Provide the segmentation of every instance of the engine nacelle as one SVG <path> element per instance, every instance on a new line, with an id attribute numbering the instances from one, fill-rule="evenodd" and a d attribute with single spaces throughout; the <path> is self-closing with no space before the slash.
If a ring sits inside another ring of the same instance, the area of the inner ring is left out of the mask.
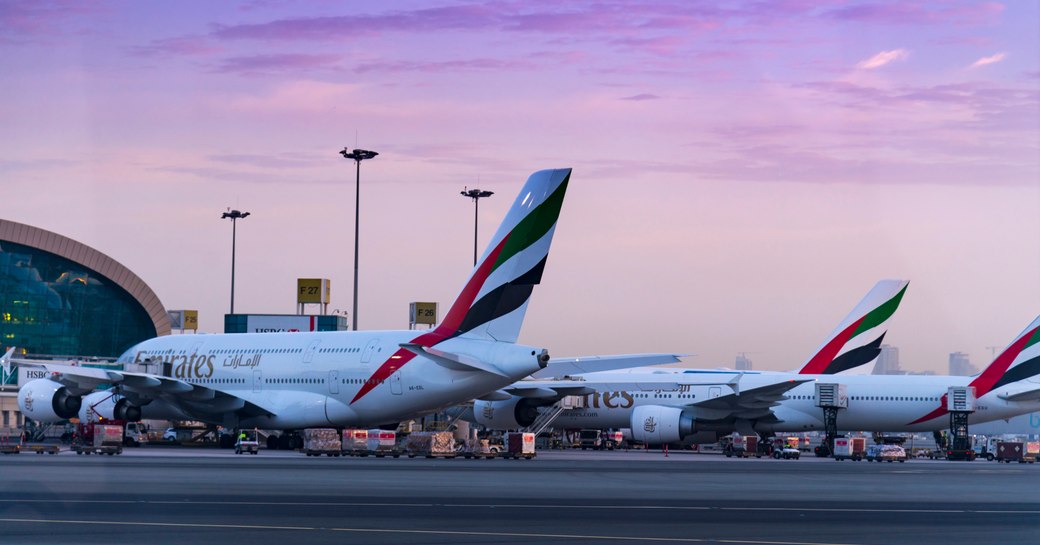
<path id="1" fill-rule="evenodd" d="M 79 411 L 82 403 L 82 397 L 71 395 L 64 385 L 48 379 L 37 379 L 27 383 L 19 390 L 18 397 L 19 408 L 24 415 L 34 420 L 45 422 L 54 422 L 75 417 Z"/>
<path id="2" fill-rule="evenodd" d="M 141 408 L 133 404 L 123 396 L 107 391 L 99 391 L 84 396 L 82 406 L 79 412 L 79 417 L 82 422 L 97 422 L 100 417 L 107 420 L 121 420 L 129 422 L 141 421 Z"/>
<path id="3" fill-rule="evenodd" d="M 475 422 L 494 430 L 514 430 L 530 426 L 538 416 L 538 408 L 550 404 L 552 402 L 530 398 L 513 397 L 503 401 L 488 401 L 478 400 L 474 402 L 473 412 Z"/>
<path id="4" fill-rule="evenodd" d="M 693 433 L 694 420 L 688 415 L 684 415 L 682 408 L 651 405 L 634 407 L 631 418 L 632 439 L 653 445 L 676 442 L 680 441 L 683 437 Z"/>

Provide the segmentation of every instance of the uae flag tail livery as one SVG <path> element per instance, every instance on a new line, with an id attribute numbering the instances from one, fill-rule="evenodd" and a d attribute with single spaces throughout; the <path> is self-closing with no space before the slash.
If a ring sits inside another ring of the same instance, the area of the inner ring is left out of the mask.
<path id="1" fill-rule="evenodd" d="M 449 310 L 442 324 L 434 332 L 445 338 L 460 336 L 513 343 L 517 340 L 533 287 L 540 282 L 570 177 L 571 169 L 541 170 L 531 175 L 517 197 L 472 273 L 463 290 Z"/>
<path id="2" fill-rule="evenodd" d="M 973 377 L 969 385 L 975 388 L 975 397 L 978 399 L 995 390 L 1010 384 L 1040 376 L 1040 316 L 1038 316 L 982 371 Z M 930 413 L 910 423 L 912 425 L 934 419 L 947 414 L 947 396 L 943 395 L 939 406 Z"/>
<path id="3" fill-rule="evenodd" d="M 801 374 L 835 374 L 862 366 L 876 359 L 880 352 L 880 347 L 887 330 L 887 323 L 898 307 L 909 283 L 905 280 L 890 280 L 879 281 L 840 324 L 816 352 L 796 373 Z"/>
<path id="4" fill-rule="evenodd" d="M 536 171 L 526 182 L 456 300 L 452 304 L 443 321 L 436 329 L 418 336 L 406 343 L 379 367 L 354 397 L 351 404 L 361 399 L 371 390 L 419 354 L 449 368 L 467 368 L 502 374 L 492 362 L 469 358 L 463 359 L 434 347 L 453 339 L 461 341 L 488 341 L 513 344 L 517 341 L 529 299 L 535 285 L 540 281 L 570 177 L 570 168 Z M 548 359 L 547 353 L 538 356 L 543 368 Z"/>

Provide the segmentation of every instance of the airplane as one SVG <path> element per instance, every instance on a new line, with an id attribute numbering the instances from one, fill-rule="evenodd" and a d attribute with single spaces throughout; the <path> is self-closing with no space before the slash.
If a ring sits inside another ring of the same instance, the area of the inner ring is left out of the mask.
<path id="1" fill-rule="evenodd" d="M 586 426 L 582 417 L 593 409 L 616 409 L 624 411 L 637 405 L 636 399 L 647 399 L 644 395 L 652 395 L 651 399 L 665 399 L 663 391 L 673 391 L 685 386 L 692 370 L 680 368 L 633 368 L 623 373 L 570 373 L 569 376 L 580 376 L 581 384 L 559 374 L 551 374 L 552 368 L 538 372 L 534 377 L 539 379 L 551 376 L 563 380 L 552 386 L 541 380 L 522 380 L 507 388 L 483 396 L 475 401 L 471 413 L 467 410 L 458 410 L 464 419 L 494 429 L 518 429 L 532 426 L 541 413 L 560 403 L 565 396 L 585 395 L 586 409 L 563 410 L 554 421 L 555 427 L 629 427 L 612 418 L 613 425 L 601 426 L 591 422 Z M 752 396 L 734 396 L 735 408 L 756 411 L 782 401 L 785 392 L 799 384 L 790 380 L 805 375 L 847 373 L 876 359 L 890 319 L 898 308 L 909 284 L 907 280 L 885 279 L 874 285 L 800 368 L 788 373 L 752 372 L 772 376 L 774 384 L 764 386 Z M 736 394 L 743 372 L 728 370 L 703 370 L 699 385 L 711 388 L 712 395 L 720 394 L 727 387 Z M 646 373 L 653 373 L 649 380 Z M 677 399 L 691 399 L 684 396 Z"/>
<path id="2" fill-rule="evenodd" d="M 988 367 L 973 377 L 883 375 L 851 376 L 691 370 L 674 373 L 591 373 L 574 380 L 544 382 L 539 387 L 545 391 L 576 389 L 583 384 L 591 390 L 585 407 L 562 411 L 552 425 L 558 428 L 631 428 L 634 439 L 655 445 L 680 441 L 710 443 L 729 433 L 772 435 L 783 432 L 801 432 L 825 430 L 823 410 L 817 405 L 816 382 L 845 384 L 848 406 L 837 413 L 838 430 L 880 432 L 938 431 L 949 427 L 946 395 L 950 387 L 972 386 L 976 399 L 976 410 L 968 418 L 969 425 L 1004 419 L 1040 410 L 1040 317 L 1036 318 Z M 722 386 L 703 384 L 705 380 L 717 381 L 730 376 L 733 392 L 724 395 Z M 485 407 L 475 406 L 475 417 L 489 414 Z"/>
<path id="3" fill-rule="evenodd" d="M 117 371 L 38 361 L 24 361 L 20 364 L 44 369 L 47 375 L 23 385 L 17 399 L 24 415 L 46 423 L 86 415 L 89 409 L 106 419 L 133 421 L 144 419 L 196 420 L 227 427 L 293 430 L 310 427 L 396 426 L 398 422 L 465 401 L 510 384 L 546 367 L 550 360 L 546 348 L 516 344 L 533 287 L 540 283 L 571 173 L 571 168 L 537 171 L 529 177 L 441 324 L 428 331 L 303 332 L 283 333 L 175 335 L 149 339 L 131 347 L 116 360 L 125 370 Z"/>

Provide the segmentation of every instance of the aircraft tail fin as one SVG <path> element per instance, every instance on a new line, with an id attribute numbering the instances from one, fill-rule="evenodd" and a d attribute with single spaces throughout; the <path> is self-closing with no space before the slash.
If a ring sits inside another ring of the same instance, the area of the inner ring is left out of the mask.
<path id="1" fill-rule="evenodd" d="M 444 338 L 464 336 L 516 343 L 533 287 L 540 282 L 571 173 L 571 168 L 537 171 L 529 177 L 473 271 L 465 286 L 434 333 Z"/>
<path id="2" fill-rule="evenodd" d="M 993 390 L 1007 384 L 1040 376 L 1040 316 L 1038 316 L 982 371 L 974 377 L 970 385 L 976 387 L 976 397 L 980 397 Z"/>
<path id="3" fill-rule="evenodd" d="M 881 351 L 880 346 L 887 331 L 887 323 L 898 307 L 910 281 L 889 279 L 878 282 L 843 320 L 814 354 L 796 373 L 801 374 L 834 374 L 856 368 L 875 360 Z"/>

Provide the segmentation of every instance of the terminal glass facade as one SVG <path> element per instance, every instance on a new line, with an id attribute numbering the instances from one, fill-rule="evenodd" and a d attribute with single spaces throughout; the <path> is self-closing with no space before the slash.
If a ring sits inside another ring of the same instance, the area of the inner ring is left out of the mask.
<path id="1" fill-rule="evenodd" d="M 83 265 L 39 249 L 0 240 L 0 345 L 7 347 L 15 346 L 29 354 L 103 357 L 113 359 L 135 343 L 157 336 L 155 325 L 139 302 L 114 282 Z"/>

